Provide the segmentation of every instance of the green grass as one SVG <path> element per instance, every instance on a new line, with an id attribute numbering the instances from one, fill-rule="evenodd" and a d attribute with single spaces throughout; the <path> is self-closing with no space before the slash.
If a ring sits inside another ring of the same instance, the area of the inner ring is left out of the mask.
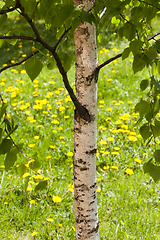
<path id="1" fill-rule="evenodd" d="M 68 156 L 67 152 L 73 152 L 73 105 L 69 99 L 57 69 L 49 72 L 46 67 L 37 79 L 32 84 L 25 73 L 20 73 L 24 66 L 2 73 L 0 81 L 3 99 L 9 103 L 7 113 L 14 118 L 19 127 L 12 136 L 16 144 L 24 143 L 23 151 L 29 160 L 37 160 L 41 163 L 38 180 L 33 171 L 27 166 L 28 177 L 19 177 L 17 173 L 18 165 L 22 163 L 27 164 L 28 160 L 20 154 L 14 168 L 6 172 L 3 167 L 4 158 L 0 155 L 0 225 L 1 239 L 46 239 L 69 240 L 75 238 L 74 221 L 73 193 L 69 184 L 73 185 L 73 174 L 72 157 Z M 134 114 L 134 106 L 142 94 L 139 88 L 140 79 L 147 77 L 147 71 L 133 75 L 131 64 L 131 60 L 122 61 L 119 59 L 101 70 L 98 85 L 98 96 L 97 157 L 97 186 L 98 206 L 100 226 L 100 240 L 110 239 L 125 240 L 130 239 L 155 240 L 160 238 L 160 207 L 159 203 L 160 185 L 154 183 L 152 179 L 143 173 L 143 163 L 152 158 L 153 142 L 146 148 L 135 124 L 138 116 Z M 111 46 L 108 53 L 105 48 L 99 51 L 100 62 L 116 54 L 115 49 Z M 33 190 L 40 178 L 47 178 L 48 186 L 46 190 L 38 191 Z M 70 84 L 74 87 L 74 66 L 69 73 Z M 53 196 L 58 196 L 62 198 L 61 202 L 57 203 L 52 200 Z M 37 109 L 36 100 L 42 100 L 38 103 L 43 109 Z M 12 47 L 7 53 L 12 57 Z M 32 187 L 33 191 L 27 191 L 27 186 Z M 46 221 L 51 217 L 54 221 Z M 34 236 L 30 236 L 34 232 L 38 233 Z M 29 204 L 32 199 L 35 203 Z M 5 60 L 5 55 L 1 60 Z"/>

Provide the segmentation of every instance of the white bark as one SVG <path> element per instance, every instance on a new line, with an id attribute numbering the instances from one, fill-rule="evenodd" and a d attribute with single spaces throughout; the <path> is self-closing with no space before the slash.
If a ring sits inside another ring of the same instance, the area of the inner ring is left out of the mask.
<path id="1" fill-rule="evenodd" d="M 95 77 L 93 73 L 97 65 L 96 31 L 94 24 L 90 25 L 90 23 L 82 22 L 80 26 L 76 29 L 75 34 L 75 45 L 76 67 L 76 94 L 78 99 L 82 105 L 88 110 L 90 117 L 89 121 L 84 120 L 79 114 L 75 113 L 74 132 L 74 140 L 75 138 L 74 147 L 74 172 L 75 206 L 76 235 L 76 240 L 99 240 L 98 223 L 97 201 L 96 192 L 96 127 L 97 105 L 97 85 Z M 84 10 L 89 10 L 94 2 L 95 1 L 89 0 L 85 0 L 79 1 L 75 0 L 75 5 L 81 4 L 84 6 Z"/>

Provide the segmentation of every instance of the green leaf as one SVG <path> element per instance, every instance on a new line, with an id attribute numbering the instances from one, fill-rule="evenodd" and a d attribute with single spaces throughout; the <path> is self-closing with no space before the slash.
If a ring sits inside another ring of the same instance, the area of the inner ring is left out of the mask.
<path id="1" fill-rule="evenodd" d="M 133 67 L 134 74 L 138 72 L 139 71 L 140 71 L 144 68 L 146 64 L 144 60 L 143 59 L 143 55 L 141 54 L 137 54 L 134 56 Z"/>
<path id="2" fill-rule="evenodd" d="M 125 23 L 123 27 L 123 36 L 125 37 L 130 41 L 135 37 L 135 33 L 136 31 L 135 26 L 129 23 Z"/>
<path id="3" fill-rule="evenodd" d="M 21 144 L 17 144 L 16 146 L 11 147 L 10 151 L 11 151 L 16 154 L 17 154 L 21 151 L 19 150 L 22 150 L 24 144 L 23 143 L 19 143 Z"/>
<path id="4" fill-rule="evenodd" d="M 40 163 L 38 160 L 36 160 L 34 161 L 29 164 L 30 168 L 34 170 L 35 171 L 39 169 L 40 169 L 41 164 Z"/>
<path id="5" fill-rule="evenodd" d="M 155 182 L 159 181 L 160 179 L 160 168 L 159 166 L 155 166 L 151 161 L 153 160 L 151 158 L 148 162 L 143 165 L 144 174 L 145 173 L 149 173 L 149 174 L 153 179 Z"/>
<path id="6" fill-rule="evenodd" d="M 139 40 L 134 40 L 131 42 L 130 43 L 129 47 L 130 45 L 130 51 L 132 51 L 134 55 L 139 51 L 139 48 L 140 50 L 143 44 L 143 42 Z"/>
<path id="7" fill-rule="evenodd" d="M 149 84 L 149 80 L 147 79 L 143 79 L 140 84 L 140 89 L 143 91 L 147 88 Z"/>
<path id="8" fill-rule="evenodd" d="M 21 178 L 26 171 L 27 167 L 26 168 L 25 164 L 20 164 L 17 169 L 19 175 Z"/>
<path id="9" fill-rule="evenodd" d="M 0 128 L 0 143 L 1 145 L 2 141 L 3 130 L 4 129 Z"/>
<path id="10" fill-rule="evenodd" d="M 35 187 L 35 191 L 39 190 L 43 190 L 46 189 L 48 184 L 47 181 L 43 181 L 39 182 L 39 184 Z"/>
<path id="11" fill-rule="evenodd" d="M 1 119 L 5 113 L 7 106 L 7 104 L 3 102 L 1 107 L 0 110 L 0 121 Z"/>
<path id="12" fill-rule="evenodd" d="M 6 172 L 7 171 L 12 167 L 13 167 L 14 164 L 17 159 L 17 155 L 13 152 L 9 152 L 6 157 L 4 162 L 5 168 Z"/>
<path id="13" fill-rule="evenodd" d="M 151 163 L 152 159 L 151 158 L 148 162 L 144 163 L 143 167 L 144 173 L 149 173 L 152 169 L 153 171 L 154 165 L 155 164 Z"/>
<path id="14" fill-rule="evenodd" d="M 156 80 L 154 76 L 151 77 L 151 82 L 153 83 L 156 88 L 160 89 L 160 85 L 158 81 Z"/>
<path id="15" fill-rule="evenodd" d="M 155 164 L 153 168 L 149 173 L 151 177 L 152 177 L 155 182 L 159 181 L 160 179 L 160 167 L 159 166 L 155 166 Z"/>
<path id="16" fill-rule="evenodd" d="M 136 104 L 135 108 L 135 112 L 139 112 L 140 116 L 141 117 L 147 116 L 145 115 L 149 112 L 150 108 L 150 104 L 147 102 L 143 100 L 140 101 L 140 102 Z"/>
<path id="17" fill-rule="evenodd" d="M 145 142 L 151 135 L 150 128 L 147 124 L 143 124 L 140 128 L 140 130 L 139 131 Z"/>
<path id="18" fill-rule="evenodd" d="M 54 58 L 53 58 L 51 59 L 50 60 L 48 64 L 47 63 L 47 67 L 49 70 L 53 70 L 54 66 L 55 68 L 56 63 Z"/>
<path id="19" fill-rule="evenodd" d="M 157 56 L 157 50 L 156 49 L 152 47 L 153 48 L 151 48 L 146 52 L 146 56 L 151 60 L 155 59 Z"/>
<path id="20" fill-rule="evenodd" d="M 2 28 L 3 24 L 7 21 L 7 14 L 4 14 L 0 16 L 0 25 Z"/>
<path id="21" fill-rule="evenodd" d="M 11 140 L 9 139 L 3 139 L 2 143 L 0 145 L 0 155 L 3 154 L 5 154 L 9 152 L 11 148 L 12 144 Z"/>
<path id="22" fill-rule="evenodd" d="M 127 49 L 126 47 L 122 53 L 122 60 L 126 59 L 129 55 L 131 51 L 129 47 L 127 47 Z"/>
<path id="23" fill-rule="evenodd" d="M 92 18 L 91 14 L 85 11 L 82 11 L 80 14 L 80 16 L 82 20 L 91 24 L 92 24 Z"/>
<path id="24" fill-rule="evenodd" d="M 43 65 L 41 61 L 35 58 L 30 58 L 32 59 L 28 59 L 25 63 L 25 69 L 28 75 L 32 81 L 38 76 L 41 71 L 43 67 Z"/>
<path id="25" fill-rule="evenodd" d="M 67 53 L 65 52 L 61 52 L 60 51 L 59 56 L 66 71 L 68 71 L 72 65 L 73 61 L 73 55 L 71 51 L 69 55 L 68 53 L 70 52 Z"/>
<path id="26" fill-rule="evenodd" d="M 42 46 L 43 45 L 37 42 L 36 42 L 33 44 L 36 49 L 44 55 L 47 55 L 48 52 L 47 49 L 46 49 Z"/>
<path id="27" fill-rule="evenodd" d="M 160 163 L 160 149 L 156 149 L 154 153 L 154 157 L 157 163 Z"/>

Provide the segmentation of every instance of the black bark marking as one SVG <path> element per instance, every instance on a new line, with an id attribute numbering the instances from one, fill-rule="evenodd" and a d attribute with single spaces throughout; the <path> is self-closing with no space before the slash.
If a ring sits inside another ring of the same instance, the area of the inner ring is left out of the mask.
<path id="1" fill-rule="evenodd" d="M 99 222 L 98 222 L 96 227 L 94 228 L 89 232 L 88 231 L 88 235 L 95 232 L 95 233 L 98 232 L 99 226 Z"/>
<path id="2" fill-rule="evenodd" d="M 81 166 L 80 171 L 86 171 L 90 169 L 86 167 L 84 167 L 82 168 Z"/>
<path id="3" fill-rule="evenodd" d="M 96 187 L 96 183 L 94 183 L 94 184 L 90 186 L 90 190 L 91 189 Z"/>
<path id="4" fill-rule="evenodd" d="M 86 76 L 87 86 L 90 86 L 92 81 L 94 78 L 95 74 L 94 73 L 92 74 L 87 77 Z"/>
<path id="5" fill-rule="evenodd" d="M 89 151 L 86 151 L 86 154 L 96 154 L 97 150 L 96 148 Z"/>
<path id="6" fill-rule="evenodd" d="M 78 159 L 78 162 L 82 164 L 86 164 L 86 161 L 81 160 L 83 159 Z"/>

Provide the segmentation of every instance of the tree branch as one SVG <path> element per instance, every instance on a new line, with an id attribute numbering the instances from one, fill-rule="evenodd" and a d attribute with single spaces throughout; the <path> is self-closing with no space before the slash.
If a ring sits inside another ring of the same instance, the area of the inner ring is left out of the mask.
<path id="1" fill-rule="evenodd" d="M 33 53 L 32 54 L 25 58 L 21 61 L 20 62 L 9 65 L 1 69 L 0 68 L 0 73 L 1 73 L 5 70 L 9 68 L 14 67 L 20 65 L 24 62 L 30 58 L 34 56 L 38 53 L 40 52 L 38 51 L 37 51 Z"/>
<path id="2" fill-rule="evenodd" d="M 0 36 L 0 39 L 20 39 L 24 40 L 37 41 L 37 39 L 33 37 L 21 36 L 14 35 L 12 36 Z"/>
<path id="3" fill-rule="evenodd" d="M 78 100 L 73 91 L 73 90 L 70 85 L 68 79 L 67 74 L 59 57 L 57 53 L 55 52 L 52 53 L 54 58 L 55 58 L 57 66 L 62 76 L 65 87 L 67 90 L 71 98 L 76 109 L 79 113 L 81 117 L 83 117 L 86 121 L 90 121 L 90 116 L 86 108 L 83 107 Z"/>
<path id="4" fill-rule="evenodd" d="M 51 52 L 55 60 L 60 73 L 62 76 L 63 82 L 74 104 L 76 109 L 79 113 L 81 117 L 85 119 L 86 121 L 90 121 L 90 116 L 86 108 L 83 107 L 78 100 L 73 91 L 73 90 L 70 85 L 68 79 L 67 74 L 59 57 L 56 51 L 55 51 L 58 45 L 62 39 L 71 28 L 71 27 L 66 30 L 54 47 L 51 46 L 46 42 L 42 38 L 39 33 L 33 21 L 25 11 L 19 0 L 16 0 L 16 2 L 20 4 L 19 8 L 21 12 L 20 13 L 27 21 L 31 27 L 36 37 L 35 41 L 39 42 L 43 47 Z"/>
<path id="5" fill-rule="evenodd" d="M 160 10 L 160 8 L 157 7 L 153 4 L 146 2 L 142 0 L 137 0 L 140 2 L 150 6 L 154 7 L 159 10 Z"/>
<path id="6" fill-rule="evenodd" d="M 18 7 L 19 9 L 19 3 L 17 1 L 15 7 L 9 8 L 5 10 L 0 10 L 0 15 L 2 15 L 13 11 L 17 9 Z"/>
<path id="7" fill-rule="evenodd" d="M 155 34 L 154 35 L 147 39 L 149 41 L 153 39 L 157 36 L 160 35 L 160 32 L 159 32 Z"/>
<path id="8" fill-rule="evenodd" d="M 72 27 L 71 25 L 71 27 L 64 31 L 64 32 L 59 39 L 53 48 L 54 50 L 54 52 L 63 38 L 68 32 Z"/>
<path id="9" fill-rule="evenodd" d="M 99 65 L 96 69 L 96 71 L 100 72 L 99 71 L 100 69 L 107 65 L 111 62 L 117 59 L 118 57 L 119 59 L 122 55 L 122 53 L 119 54 L 109 59 L 103 63 Z"/>

